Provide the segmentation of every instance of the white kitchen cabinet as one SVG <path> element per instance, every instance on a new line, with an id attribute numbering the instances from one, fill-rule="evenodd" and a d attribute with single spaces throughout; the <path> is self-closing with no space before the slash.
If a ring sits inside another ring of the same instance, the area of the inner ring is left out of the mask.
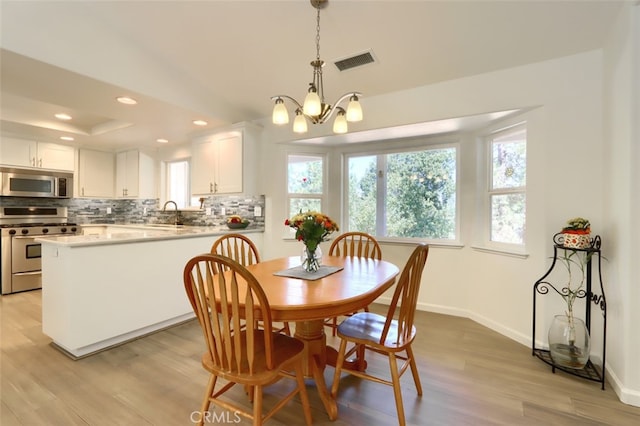
<path id="1" fill-rule="evenodd" d="M 193 195 L 214 193 L 214 188 L 215 175 L 213 167 L 216 161 L 216 147 L 212 140 L 195 141 L 192 146 L 191 169 L 191 191 Z"/>
<path id="2" fill-rule="evenodd" d="M 216 135 L 194 143 L 193 147 L 191 164 L 192 170 L 192 191 L 193 195 L 237 193 L 242 192 L 242 135 L 237 133 L 223 136 Z"/>
<path id="3" fill-rule="evenodd" d="M 110 198 L 114 196 L 114 179 L 115 161 L 113 153 L 93 150 L 79 149 L 79 166 L 78 175 L 79 181 L 77 193 L 79 197 L 101 197 Z"/>
<path id="4" fill-rule="evenodd" d="M 14 166 L 33 167 L 32 162 L 31 153 L 36 151 L 37 142 L 27 140 L 2 137 L 0 140 L 0 164 Z"/>
<path id="5" fill-rule="evenodd" d="M 0 140 L 0 164 L 23 167 L 30 167 L 52 169 L 70 171 L 74 171 L 75 167 L 75 148 L 69 146 L 23 139 L 2 137 Z"/>
<path id="6" fill-rule="evenodd" d="M 216 183 L 216 193 L 222 194 L 243 192 L 243 139 L 241 134 L 220 140 L 218 144 L 217 156 L 218 156 Z"/>
<path id="7" fill-rule="evenodd" d="M 203 137 L 195 141 L 192 146 L 191 173 L 192 195 L 243 193 L 252 195 L 256 185 L 252 184 L 255 178 L 255 153 L 253 146 L 255 139 L 253 127 L 246 125 L 236 126 L 231 130 L 226 132 L 221 132 Z"/>
<path id="8" fill-rule="evenodd" d="M 58 144 L 37 142 L 37 152 L 36 156 L 38 163 L 38 167 L 53 169 L 74 171 L 75 167 L 75 149 L 72 147 Z"/>
<path id="9" fill-rule="evenodd" d="M 153 159 L 148 155 L 138 150 L 131 150 L 118 153 L 116 160 L 116 185 L 115 193 L 116 197 L 125 198 L 156 198 L 154 164 Z"/>

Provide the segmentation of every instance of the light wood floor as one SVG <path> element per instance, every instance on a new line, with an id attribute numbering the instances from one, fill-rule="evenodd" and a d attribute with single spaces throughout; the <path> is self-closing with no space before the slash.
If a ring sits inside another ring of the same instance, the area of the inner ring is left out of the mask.
<path id="1" fill-rule="evenodd" d="M 2 426 L 33 425 L 157 425 L 166 426 L 191 425 L 190 414 L 198 409 L 208 378 L 199 361 L 204 345 L 199 327 L 194 321 L 163 331 L 78 361 L 72 361 L 51 346 L 49 338 L 42 334 L 40 290 L 1 297 L 1 393 L 0 422 Z M 640 425 L 640 408 L 622 404 L 611 389 L 601 391 L 598 383 L 583 380 L 562 373 L 552 374 L 548 366 L 532 356 L 529 349 L 467 319 L 420 312 L 418 318 L 419 335 L 414 345 L 424 392 L 421 398 L 417 397 L 410 372 L 402 378 L 407 424 L 417 425 Z M 392 388 L 344 375 L 338 396 L 339 418 L 334 422 L 329 421 L 313 384 L 309 381 L 308 386 L 315 425 L 349 425 L 386 426 L 397 424 Z M 266 424 L 273 425 L 297 425 L 303 423 L 301 406 L 296 399 Z M 368 358 L 370 370 L 388 371 L 386 360 L 372 353 Z M 281 382 L 271 387 L 265 397 L 265 407 L 273 398 L 268 395 L 282 394 L 288 384 Z M 233 395 L 234 399 L 248 403 L 242 389 L 238 388 Z M 214 408 L 218 424 L 225 424 L 223 411 Z M 332 382 L 333 368 L 326 368 L 327 383 Z M 235 424 L 235 417 L 229 415 L 227 424 Z"/>

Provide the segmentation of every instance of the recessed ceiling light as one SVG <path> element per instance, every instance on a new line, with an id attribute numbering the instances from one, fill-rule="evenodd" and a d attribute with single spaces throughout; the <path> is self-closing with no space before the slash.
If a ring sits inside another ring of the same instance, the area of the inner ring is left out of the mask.
<path id="1" fill-rule="evenodd" d="M 134 99 L 126 96 L 123 96 L 116 98 L 117 101 L 123 104 L 129 105 L 133 105 L 137 104 L 137 101 Z"/>
<path id="2" fill-rule="evenodd" d="M 69 141 L 73 141 L 74 139 L 73 137 L 69 136 L 61 136 L 60 139 L 62 140 Z"/>
<path id="3" fill-rule="evenodd" d="M 65 113 L 58 113 L 54 115 L 56 116 L 55 117 L 60 120 L 66 120 L 64 121 L 70 120 L 73 118 L 69 115 Z"/>
<path id="4" fill-rule="evenodd" d="M 208 123 L 206 121 L 202 120 L 194 120 L 193 123 L 194 125 L 201 126 L 206 126 Z"/>
<path id="5" fill-rule="evenodd" d="M 156 142 L 161 143 L 166 143 L 170 142 L 167 140 L 169 139 L 160 138 L 156 139 Z"/>

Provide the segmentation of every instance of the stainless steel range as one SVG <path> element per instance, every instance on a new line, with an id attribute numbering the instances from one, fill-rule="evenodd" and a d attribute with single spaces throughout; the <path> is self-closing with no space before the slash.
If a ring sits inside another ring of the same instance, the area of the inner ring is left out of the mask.
<path id="1" fill-rule="evenodd" d="M 8 294 L 23 291 L 42 288 L 41 255 L 41 244 L 35 241 L 36 237 L 52 235 L 68 234 L 72 235 L 79 232 L 79 226 L 68 222 L 66 207 L 4 207 L 0 208 L 0 274 L 2 281 L 2 294 Z"/>

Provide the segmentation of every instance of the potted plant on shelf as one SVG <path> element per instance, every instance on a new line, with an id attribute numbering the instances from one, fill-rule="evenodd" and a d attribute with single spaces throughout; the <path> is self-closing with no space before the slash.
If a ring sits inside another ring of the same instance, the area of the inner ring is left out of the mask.
<path id="1" fill-rule="evenodd" d="M 590 224 L 589 220 L 581 217 L 576 217 L 567 221 L 566 225 L 562 228 L 563 244 L 564 247 L 582 249 L 587 248 L 591 246 L 590 229 Z"/>
<path id="2" fill-rule="evenodd" d="M 590 230 L 590 222 L 586 219 L 578 217 L 569 220 L 562 231 L 563 237 L 563 247 L 566 248 L 558 258 L 565 267 L 568 275 L 566 286 L 559 292 L 566 304 L 566 310 L 564 315 L 555 315 L 548 334 L 550 356 L 556 364 L 575 369 L 581 369 L 587 364 L 590 353 L 590 338 L 588 330 L 583 320 L 574 316 L 574 304 L 577 298 L 585 298 L 587 294 L 584 288 L 587 270 L 593 251 L 573 250 L 591 247 Z"/>

